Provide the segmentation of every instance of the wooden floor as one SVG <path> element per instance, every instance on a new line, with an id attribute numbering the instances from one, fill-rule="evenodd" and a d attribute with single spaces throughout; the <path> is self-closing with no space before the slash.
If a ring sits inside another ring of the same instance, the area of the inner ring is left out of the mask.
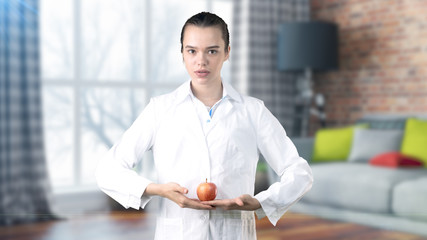
<path id="1" fill-rule="evenodd" d="M 145 215 L 138 212 L 133 211 L 129 212 L 116 212 L 109 214 L 96 214 L 72 217 L 72 219 L 38 223 L 34 224 L 21 225 L 12 227 L 0 227 L 0 240 L 99 240 L 141 240 L 153 238 L 154 221 Z M 395 240 L 399 239 L 406 240 L 419 240 L 427 238 L 405 233 L 382 230 L 354 224 L 326 220 L 310 216 L 292 213 L 287 213 L 278 223 L 275 228 L 270 224 L 266 218 L 257 221 L 257 235 L 259 240 L 294 239 L 298 240 L 323 239 L 331 240 L 340 239 L 359 240 L 363 239 L 376 240 Z"/>

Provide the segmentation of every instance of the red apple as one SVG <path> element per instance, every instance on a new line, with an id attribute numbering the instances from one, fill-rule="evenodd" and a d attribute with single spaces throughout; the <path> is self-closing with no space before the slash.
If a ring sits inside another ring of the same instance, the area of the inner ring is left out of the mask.
<path id="1" fill-rule="evenodd" d="M 217 194 L 217 188 L 215 184 L 210 182 L 208 183 L 206 178 L 206 182 L 204 183 L 199 184 L 197 188 L 197 195 L 200 201 L 209 201 L 214 200 Z"/>

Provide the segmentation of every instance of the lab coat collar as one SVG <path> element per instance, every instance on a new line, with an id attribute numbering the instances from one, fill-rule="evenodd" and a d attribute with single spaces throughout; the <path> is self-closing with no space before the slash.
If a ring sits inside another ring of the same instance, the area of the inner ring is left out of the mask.
<path id="1" fill-rule="evenodd" d="M 237 102 L 242 102 L 242 98 L 241 96 L 228 82 L 222 81 L 223 87 L 223 92 L 224 96 L 228 96 L 232 99 Z"/>
<path id="2" fill-rule="evenodd" d="M 188 80 L 179 87 L 178 88 L 175 93 L 176 93 L 176 104 L 178 104 L 185 100 L 189 97 L 194 96 L 191 90 L 191 80 Z M 242 102 L 242 98 L 240 94 L 228 83 L 224 81 L 222 81 L 223 87 L 223 98 L 228 97 L 233 100 L 237 102 Z"/>

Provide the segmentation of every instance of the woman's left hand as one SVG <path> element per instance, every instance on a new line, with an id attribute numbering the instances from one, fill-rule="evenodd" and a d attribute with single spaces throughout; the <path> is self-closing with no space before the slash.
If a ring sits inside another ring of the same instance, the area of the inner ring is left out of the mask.
<path id="1" fill-rule="evenodd" d="M 260 208 L 261 206 L 259 202 L 256 198 L 254 198 L 248 194 L 245 194 L 233 199 L 223 199 L 208 201 L 204 201 L 200 203 L 213 206 L 221 208 L 225 210 L 255 210 Z"/>

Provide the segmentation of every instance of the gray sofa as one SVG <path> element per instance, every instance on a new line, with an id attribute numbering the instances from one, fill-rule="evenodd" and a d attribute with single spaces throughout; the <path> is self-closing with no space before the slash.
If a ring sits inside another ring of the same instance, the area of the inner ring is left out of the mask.
<path id="1" fill-rule="evenodd" d="M 293 140 L 301 156 L 308 160 L 313 170 L 314 182 L 312 190 L 305 195 L 298 204 L 292 207 L 291 211 L 309 214 L 331 219 L 352 222 L 387 229 L 414 233 L 427 236 L 427 168 L 388 168 L 369 164 L 368 159 L 355 161 L 350 160 L 333 162 L 316 163 L 310 162 L 313 150 L 314 138 L 294 138 Z M 403 116 L 377 116 L 371 115 L 359 120 L 358 123 L 368 123 L 371 129 L 391 132 L 395 130 L 404 132 L 405 124 L 407 117 Z M 370 144 L 374 146 L 378 144 Z"/>

